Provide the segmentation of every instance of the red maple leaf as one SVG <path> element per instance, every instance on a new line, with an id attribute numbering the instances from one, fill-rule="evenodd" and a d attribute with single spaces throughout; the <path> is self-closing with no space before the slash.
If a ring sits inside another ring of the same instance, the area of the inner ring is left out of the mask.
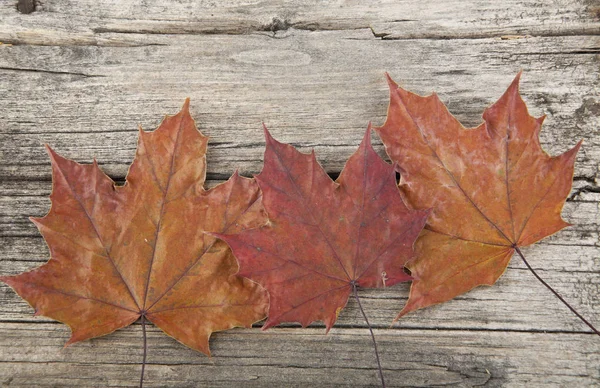
<path id="1" fill-rule="evenodd" d="M 353 288 L 390 286 L 411 279 L 404 271 L 404 265 L 413 255 L 413 244 L 424 225 L 428 212 L 409 210 L 403 202 L 397 189 L 394 167 L 386 163 L 375 153 L 370 143 L 370 128 L 366 133 L 358 151 L 351 156 L 335 183 L 318 163 L 313 152 L 309 155 L 300 153 L 291 146 L 276 142 L 265 128 L 266 144 L 263 169 L 256 179 L 263 193 L 263 204 L 268 214 L 269 224 L 259 229 L 247 230 L 235 235 L 218 234 L 229 244 L 240 263 L 240 274 L 256 281 L 267 289 L 270 295 L 269 317 L 263 328 L 268 328 L 283 322 L 299 322 L 303 327 L 317 320 L 323 320 L 328 330 L 332 327 L 340 311 L 344 307 Z"/>

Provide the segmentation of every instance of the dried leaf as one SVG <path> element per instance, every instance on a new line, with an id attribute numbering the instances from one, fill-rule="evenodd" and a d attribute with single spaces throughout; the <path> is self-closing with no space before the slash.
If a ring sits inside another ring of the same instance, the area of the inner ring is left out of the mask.
<path id="1" fill-rule="evenodd" d="M 271 303 L 265 329 L 283 322 L 299 322 L 305 326 L 316 320 L 323 320 L 328 330 L 333 326 L 339 312 L 346 304 L 350 293 L 355 285 L 363 287 L 383 287 L 411 279 L 403 270 L 405 262 L 413 256 L 413 243 L 424 225 L 428 212 L 408 210 L 402 201 L 397 187 L 394 169 L 380 158 L 371 147 L 369 128 L 359 149 L 349 160 L 336 182 L 332 181 L 316 160 L 314 153 L 308 155 L 302 154 L 289 145 L 276 142 L 265 128 L 266 144 L 264 169 L 256 178 L 263 193 L 263 202 L 270 221 L 269 225 L 255 230 L 246 230 L 236 235 L 219 234 L 232 248 L 240 263 L 240 274 L 258 282 L 269 291 Z"/>
<path id="2" fill-rule="evenodd" d="M 408 265 L 414 280 L 412 284 L 409 300 L 399 316 L 420 308 L 449 300 L 479 285 L 491 285 L 503 274 L 516 248 L 532 244 L 570 225 L 561 218 L 561 209 L 571 188 L 575 158 L 581 143 L 560 156 L 551 157 L 542 150 L 539 141 L 539 134 L 544 117 L 536 118 L 529 115 L 525 104 L 518 92 L 519 74 L 501 98 L 484 112 L 484 123 L 475 128 L 466 129 L 454 118 L 435 94 L 423 97 L 408 92 L 389 79 L 391 98 L 386 123 L 376 130 L 383 140 L 389 157 L 398 164 L 401 174 L 400 189 L 406 202 L 417 209 L 431 208 L 432 212 L 424 231 L 416 244 L 416 259 Z"/>
<path id="3" fill-rule="evenodd" d="M 264 317 L 268 304 L 268 296 L 257 284 L 235 275 L 239 267 L 226 244 L 204 232 L 234 233 L 263 224 L 265 220 L 258 187 L 254 181 L 235 175 L 228 181 L 208 191 L 203 189 L 206 172 L 206 158 L 207 138 L 199 133 L 188 111 L 189 99 L 177 116 L 167 116 L 155 132 L 145 132 L 140 129 L 136 158 L 131 166 L 124 186 L 118 186 L 94 164 L 82 165 L 61 157 L 49 148 L 53 172 L 52 208 L 45 217 L 32 219 L 46 240 L 51 252 L 51 261 L 36 269 L 19 275 L 0 277 L 36 309 L 36 313 L 64 322 L 73 330 L 68 344 L 109 333 L 132 323 L 142 316 L 185 345 L 208 354 L 208 339 L 212 332 L 239 326 L 248 326 Z"/>

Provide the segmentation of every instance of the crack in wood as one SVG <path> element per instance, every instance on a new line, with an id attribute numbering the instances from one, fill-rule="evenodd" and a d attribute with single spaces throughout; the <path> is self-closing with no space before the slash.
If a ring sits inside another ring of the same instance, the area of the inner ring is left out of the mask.
<path id="1" fill-rule="evenodd" d="M 79 72 L 61 71 L 48 70 L 42 69 L 26 68 L 8 67 L 0 66 L 0 70 L 13 71 L 23 72 L 38 73 L 48 74 L 67 75 L 73 75 L 87 78 L 106 77 L 103 75 L 99 75 L 83 73 Z"/>

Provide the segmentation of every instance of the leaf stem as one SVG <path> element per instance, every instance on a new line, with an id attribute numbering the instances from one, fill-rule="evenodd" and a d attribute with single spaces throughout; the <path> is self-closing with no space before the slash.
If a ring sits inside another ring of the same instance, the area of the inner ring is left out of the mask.
<path id="1" fill-rule="evenodd" d="M 377 345 L 374 334 L 372 328 L 364 311 L 357 292 L 357 285 L 355 281 L 352 281 L 351 284 L 353 289 L 353 293 L 356 300 L 359 308 L 362 314 L 369 329 L 372 340 L 374 347 L 376 359 L 378 367 L 379 374 L 381 379 L 381 384 L 382 388 L 385 388 L 386 386 L 383 374 L 383 370 L 381 364 L 378 350 Z"/>
<path id="2" fill-rule="evenodd" d="M 146 363 L 147 349 L 147 345 L 146 324 L 145 314 L 144 312 L 141 316 L 141 322 L 143 338 L 143 356 L 141 374 L 139 388 L 143 388 L 144 375 Z"/>
<path id="3" fill-rule="evenodd" d="M 582 321 L 589 327 L 598 335 L 600 336 L 600 332 L 587 320 L 581 315 L 564 299 L 548 284 L 538 275 L 525 258 L 523 254 L 517 246 L 514 246 L 514 248 L 521 258 L 527 267 L 536 278 L 546 287 L 562 302 Z"/>

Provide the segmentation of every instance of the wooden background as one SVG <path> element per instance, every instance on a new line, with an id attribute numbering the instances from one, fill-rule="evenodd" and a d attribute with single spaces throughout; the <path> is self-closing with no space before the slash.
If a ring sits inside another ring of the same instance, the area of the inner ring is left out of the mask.
<path id="1" fill-rule="evenodd" d="M 83 163 L 95 159 L 114 180 L 122 181 L 135 152 L 137 125 L 153 130 L 166 113 L 175 113 L 189 95 L 192 113 L 204 133 L 210 136 L 208 174 L 211 185 L 227 178 L 237 167 L 246 176 L 260 171 L 264 141 L 260 123 L 264 121 L 278 140 L 292 143 L 304 151 L 315 149 L 324 168 L 335 176 L 358 145 L 369 120 L 379 126 L 384 120 L 389 96 L 383 72 L 387 71 L 403 86 L 422 95 L 435 90 L 456 116 L 468 125 L 478 124 L 483 108 L 497 100 L 519 70 L 523 70 L 521 91 L 533 115 L 547 115 L 540 141 L 548 152 L 555 155 L 586 139 L 576 161 L 574 187 L 562 214 L 573 226 L 523 251 L 540 274 L 585 316 L 600 326 L 600 3 L 594 0 L 416 1 L 359 1 L 157 0 L 0 0 L 0 274 L 16 274 L 47 261 L 48 248 L 27 216 L 43 216 L 49 208 L 50 166 L 42 144 L 48 143 L 61 154 Z M 390 323 L 407 298 L 408 285 L 360 291 L 379 343 L 385 375 L 390 386 L 600 386 L 600 341 L 536 280 L 516 257 L 496 286 L 478 289 L 443 305 L 416 312 L 390 328 Z M 328 336 L 320 323 L 303 330 L 293 325 L 262 332 L 257 328 L 216 333 L 211 339 L 212 359 L 187 348 L 150 326 L 146 386 L 377 386 L 378 380 L 370 337 L 355 303 L 351 300 Z M 142 354 L 141 326 L 136 324 L 107 336 L 62 348 L 69 336 L 68 327 L 43 317 L 33 317 L 32 309 L 5 285 L 0 286 L 0 385 L 8 386 L 136 386 Z M 374 140 L 377 150 L 383 153 L 380 141 Z"/>

